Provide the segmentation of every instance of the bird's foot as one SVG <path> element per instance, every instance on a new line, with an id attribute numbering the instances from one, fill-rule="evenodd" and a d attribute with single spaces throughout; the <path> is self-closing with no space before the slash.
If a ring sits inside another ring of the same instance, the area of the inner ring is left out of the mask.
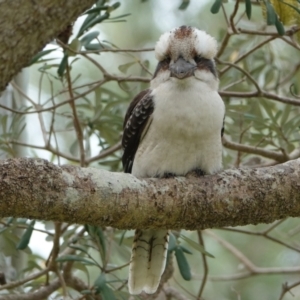
<path id="1" fill-rule="evenodd" d="M 197 168 L 188 173 L 189 175 L 193 175 L 197 177 L 201 177 L 205 175 L 205 172 L 199 168 Z"/>
<path id="2" fill-rule="evenodd" d="M 162 178 L 172 178 L 176 177 L 176 174 L 169 172 L 167 172 L 163 174 Z"/>

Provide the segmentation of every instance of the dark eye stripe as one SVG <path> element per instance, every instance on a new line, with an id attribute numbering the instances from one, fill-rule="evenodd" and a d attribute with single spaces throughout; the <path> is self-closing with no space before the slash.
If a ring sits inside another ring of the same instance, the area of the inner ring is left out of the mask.
<path id="1" fill-rule="evenodd" d="M 198 55 L 194 57 L 194 59 L 197 64 L 198 69 L 206 69 L 210 71 L 216 78 L 217 76 L 217 74 L 214 61 L 209 59 L 204 58 L 199 55 Z"/>

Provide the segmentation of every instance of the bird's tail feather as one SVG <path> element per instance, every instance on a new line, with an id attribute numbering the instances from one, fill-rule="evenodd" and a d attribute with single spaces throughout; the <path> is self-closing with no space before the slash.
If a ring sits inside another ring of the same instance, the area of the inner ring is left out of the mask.
<path id="1" fill-rule="evenodd" d="M 136 230 L 132 251 L 129 272 L 128 286 L 130 294 L 139 294 L 143 291 L 149 294 L 155 293 L 159 284 L 161 276 L 164 271 L 166 263 L 169 235 L 168 230 L 156 230 L 150 229 L 148 230 Z"/>

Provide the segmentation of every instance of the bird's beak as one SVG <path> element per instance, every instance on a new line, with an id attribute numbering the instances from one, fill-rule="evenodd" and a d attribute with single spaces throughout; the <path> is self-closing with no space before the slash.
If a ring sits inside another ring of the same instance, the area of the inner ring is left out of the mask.
<path id="1" fill-rule="evenodd" d="M 171 77 L 175 77 L 179 79 L 183 79 L 191 76 L 194 75 L 194 71 L 197 67 L 194 65 L 190 63 L 181 57 L 180 56 L 177 60 L 177 61 L 170 65 L 169 69 L 171 73 Z"/>

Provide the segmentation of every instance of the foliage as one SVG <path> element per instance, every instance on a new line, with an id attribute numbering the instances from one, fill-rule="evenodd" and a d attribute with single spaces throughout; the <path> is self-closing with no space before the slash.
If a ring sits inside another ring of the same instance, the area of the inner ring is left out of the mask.
<path id="1" fill-rule="evenodd" d="M 94 166 L 113 171 L 121 171 L 120 156 L 120 140 L 123 118 L 129 102 L 137 92 L 147 86 L 155 66 L 155 61 L 150 61 L 142 54 L 149 51 L 153 57 L 153 48 L 133 49 L 119 49 L 117 39 L 102 39 L 99 24 L 129 21 L 128 14 L 119 13 L 120 2 L 100 0 L 83 15 L 81 24 L 70 40 L 68 34 L 65 42 L 59 39 L 56 46 L 45 49 L 32 58 L 31 65 L 39 74 L 39 95 L 36 100 L 26 94 L 25 106 L 6 109 L 13 113 L 10 122 L 7 113 L 0 114 L 1 129 L 0 150 L 8 157 L 17 156 L 16 146 L 31 150 L 31 155 L 40 149 L 47 151 L 49 158 L 59 164 L 66 163 L 78 164 L 83 167 Z M 227 3 L 221 0 L 215 0 L 205 12 L 211 9 L 213 21 L 221 17 L 226 20 L 217 37 L 221 41 L 216 59 L 220 80 L 220 92 L 226 104 L 224 151 L 224 167 L 262 167 L 276 164 L 300 157 L 300 110 L 300 98 L 297 94 L 300 89 L 300 61 L 294 58 L 300 57 L 299 37 L 300 0 L 270 0 Z M 175 266 L 174 275 L 162 292 L 171 300 L 183 295 L 190 299 L 288 299 L 287 291 L 300 284 L 296 275 L 300 270 L 300 250 L 298 240 L 299 229 L 298 220 L 279 220 L 273 224 L 192 232 L 173 233 L 169 247 L 169 263 Z M 129 299 L 126 284 L 133 232 L 115 229 L 8 218 L 2 219 L 0 225 L 1 250 L 0 263 L 2 272 L 6 277 L 7 284 L 0 287 L 4 294 L 29 293 L 37 292 L 45 284 L 45 289 L 59 279 L 61 288 L 48 294 L 49 299 L 61 299 L 61 295 L 77 299 Z M 38 115 L 38 124 L 41 129 L 43 146 L 25 142 L 21 138 L 29 115 Z M 43 233 L 52 248 L 47 259 L 32 252 L 30 241 L 35 232 Z M 27 255 L 27 265 L 15 276 L 8 276 L 9 263 L 5 257 L 15 256 L 23 250 Z M 108 61 L 121 61 L 120 57 L 127 59 L 118 64 L 117 74 L 106 65 Z M 177 8 L 187 14 L 192 1 L 183 0 Z M 299 290 L 293 289 L 293 293 L 299 297 Z M 12 82 L 14 89 L 20 89 Z M 143 296 L 135 299 L 148 299 Z M 83 71 L 86 66 L 88 75 Z"/>

